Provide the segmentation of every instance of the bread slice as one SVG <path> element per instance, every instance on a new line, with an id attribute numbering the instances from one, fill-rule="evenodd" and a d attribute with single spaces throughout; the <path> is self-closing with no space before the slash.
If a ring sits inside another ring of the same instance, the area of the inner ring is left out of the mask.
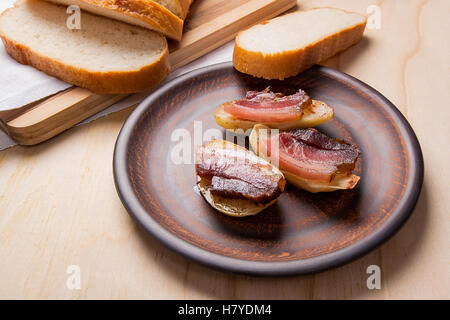
<path id="1" fill-rule="evenodd" d="M 46 0 L 56 3 L 68 6 L 73 5 L 77 5 L 82 9 L 98 15 L 104 16 L 160 32 L 168 37 L 178 41 L 181 40 L 183 28 L 183 20 L 181 19 L 166 8 L 155 1 L 149 0 L 64 0 Z"/>
<path id="2" fill-rule="evenodd" d="M 282 79 L 293 76 L 321 61 L 325 60 L 357 43 L 362 38 L 367 18 L 361 15 L 334 8 L 318 8 L 307 11 L 298 11 L 256 25 L 238 34 L 236 38 L 233 57 L 234 66 L 238 71 L 258 77 L 269 79 Z"/>
<path id="3" fill-rule="evenodd" d="M 160 82 L 170 72 L 170 66 L 167 42 L 165 38 L 158 33 L 132 25 L 83 12 L 80 30 L 71 30 L 67 28 L 66 23 L 67 15 L 65 7 L 43 1 L 33 0 L 19 0 L 14 7 L 6 10 L 0 17 L 0 35 L 7 51 L 14 59 L 23 64 L 28 64 L 48 74 L 67 82 L 90 90 L 97 93 L 130 93 L 143 91 Z"/>
<path id="4" fill-rule="evenodd" d="M 186 17 L 188 13 L 191 4 L 192 4 L 193 0 L 155 0 L 153 1 L 157 2 L 175 14 L 179 17 L 184 20 Z"/>

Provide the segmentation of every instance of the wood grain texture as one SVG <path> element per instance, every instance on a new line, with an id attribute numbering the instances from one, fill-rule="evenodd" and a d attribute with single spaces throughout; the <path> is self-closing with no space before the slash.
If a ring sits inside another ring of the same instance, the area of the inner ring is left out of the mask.
<path id="1" fill-rule="evenodd" d="M 448 242 L 450 199 L 448 194 L 450 180 L 448 140 L 450 129 L 447 123 L 450 113 L 446 103 L 450 97 L 449 89 L 448 55 L 450 48 L 447 39 L 450 27 L 447 16 L 450 6 L 448 0 L 331 0 L 325 1 L 301 0 L 300 8 L 330 5 L 363 13 L 370 4 L 379 4 L 382 11 L 382 25 L 380 30 L 367 30 L 365 39 L 358 45 L 330 60 L 326 64 L 348 73 L 375 87 L 392 101 L 410 121 L 421 143 L 425 161 L 425 183 L 415 213 L 398 234 L 377 250 L 362 258 L 340 268 L 313 275 L 290 278 L 258 278 L 225 274 L 197 265 L 171 252 L 141 231 L 127 214 L 116 194 L 112 176 L 112 152 L 119 131 L 131 108 L 69 131 L 45 143 L 32 148 L 16 147 L 0 152 L 0 298 L 132 298 L 163 299 L 234 298 L 325 299 L 329 298 L 356 299 L 450 298 L 450 278 L 448 268 L 450 257 Z M 368 290 L 366 286 L 366 267 L 372 264 L 380 265 L 382 273 L 382 290 Z M 66 269 L 71 263 L 81 266 L 81 290 L 67 290 L 65 283 L 67 278 Z"/>

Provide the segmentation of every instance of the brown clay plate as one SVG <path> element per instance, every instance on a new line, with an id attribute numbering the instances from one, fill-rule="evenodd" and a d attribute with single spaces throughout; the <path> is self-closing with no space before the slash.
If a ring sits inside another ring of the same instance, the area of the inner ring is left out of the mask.
<path id="1" fill-rule="evenodd" d="M 182 76 L 162 86 L 141 103 L 126 121 L 117 140 L 114 156 L 114 174 L 117 191 L 128 212 L 149 233 L 173 250 L 196 261 L 221 270 L 257 275 L 289 275 L 315 272 L 341 265 L 370 251 L 394 234 L 411 214 L 419 195 L 423 179 L 423 161 L 420 146 L 412 129 L 400 112 L 384 97 L 374 89 L 354 78 L 331 68 L 315 66 L 296 77 L 281 81 L 270 81 L 254 78 L 235 71 L 230 62 L 199 69 Z M 262 90 L 269 85 L 275 91 L 289 93 L 302 87 L 313 99 L 323 100 L 335 109 L 335 118 L 317 128 L 333 137 L 340 137 L 357 144 L 362 151 L 362 158 L 357 162 L 356 171 L 362 178 L 355 190 L 315 194 L 299 190 L 289 185 L 276 204 L 255 216 L 234 219 L 212 209 L 195 190 L 195 174 L 192 153 L 179 153 L 181 135 L 191 148 L 205 137 L 216 134 L 225 136 L 225 132 L 214 121 L 214 111 L 221 103 L 243 97 L 247 89 Z M 181 161 L 176 155 L 185 155 L 184 164 L 176 164 Z"/>

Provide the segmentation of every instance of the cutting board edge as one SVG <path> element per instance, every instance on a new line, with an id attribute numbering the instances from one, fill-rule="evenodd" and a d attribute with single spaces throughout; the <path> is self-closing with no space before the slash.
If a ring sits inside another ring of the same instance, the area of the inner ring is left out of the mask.
<path id="1" fill-rule="evenodd" d="M 41 104 L 45 104 L 47 100 L 54 98 L 52 96 L 37 104 L 33 103 L 18 109 L 13 112 L 5 112 L 0 114 L 0 128 L 11 138 L 20 145 L 29 146 L 41 143 L 57 135 L 110 106 L 121 99 L 109 97 L 97 104 L 93 103 L 91 98 L 94 94 L 84 89 L 86 92 L 81 94 L 79 99 L 72 106 L 62 105 L 55 106 L 53 113 L 46 110 L 39 109 Z M 223 29 L 215 30 L 209 33 L 205 38 L 209 44 L 205 49 L 196 53 L 180 62 L 176 63 L 172 66 L 172 71 L 206 54 L 233 39 L 239 31 L 249 27 L 264 20 L 270 19 L 296 6 L 297 0 L 274 0 L 266 2 L 252 11 L 246 16 L 238 18 L 226 26 L 230 33 L 225 35 Z M 195 49 L 198 47 L 199 38 L 188 45 Z M 261 11 L 265 13 L 259 17 L 253 17 L 256 13 Z M 241 22 L 249 16 L 253 16 L 248 22 Z M 67 91 L 81 89 L 77 87 L 70 87 Z M 215 37 L 220 40 L 209 39 Z M 239 24 L 239 28 L 233 25 Z M 267 11 L 272 8 L 274 11 Z M 229 11 L 236 10 L 235 8 Z M 81 97 L 84 94 L 85 98 Z"/>

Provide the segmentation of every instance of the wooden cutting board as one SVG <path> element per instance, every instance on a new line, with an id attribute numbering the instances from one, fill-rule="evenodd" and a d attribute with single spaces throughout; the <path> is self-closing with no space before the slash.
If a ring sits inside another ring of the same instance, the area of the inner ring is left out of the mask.
<path id="1" fill-rule="evenodd" d="M 272 18 L 288 10 L 296 5 L 296 0 L 195 0 L 185 23 L 182 42 L 169 42 L 172 70 L 179 68 L 228 42 L 236 36 L 237 32 L 261 21 Z M 58 134 L 126 97 L 126 95 L 100 94 L 95 94 L 85 89 L 77 87 L 72 87 L 55 95 L 14 110 L 0 112 L 0 127 L 13 139 L 20 145 L 33 145 L 46 140 Z"/>

